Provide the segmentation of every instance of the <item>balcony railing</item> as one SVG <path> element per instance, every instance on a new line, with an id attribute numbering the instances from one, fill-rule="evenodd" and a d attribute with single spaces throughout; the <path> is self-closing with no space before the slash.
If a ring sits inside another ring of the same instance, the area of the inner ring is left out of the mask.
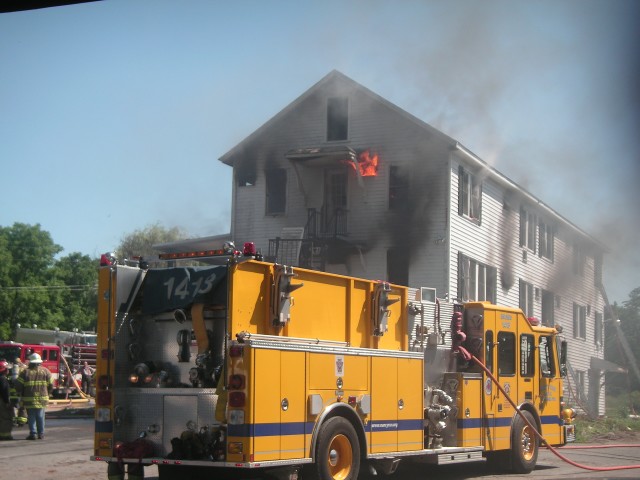
<path id="1" fill-rule="evenodd" d="M 324 271 L 326 264 L 326 258 L 327 246 L 325 242 L 321 240 L 305 239 L 289 239 L 277 237 L 269 240 L 269 258 L 275 262 L 287 265 Z"/>
<path id="2" fill-rule="evenodd" d="M 306 238 L 323 238 L 343 236 L 348 236 L 348 209 L 339 208 L 332 210 L 323 207 L 320 211 L 313 209 L 308 209 L 308 216 L 307 223 L 305 227 Z"/>

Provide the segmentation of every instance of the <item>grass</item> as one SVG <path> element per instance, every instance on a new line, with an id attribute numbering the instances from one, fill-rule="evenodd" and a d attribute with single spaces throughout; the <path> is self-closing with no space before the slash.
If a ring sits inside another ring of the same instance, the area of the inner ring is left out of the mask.
<path id="1" fill-rule="evenodd" d="M 640 434 L 640 419 L 634 418 L 620 418 L 608 417 L 592 420 L 586 418 L 578 417 L 576 420 L 576 442 L 581 443 L 591 443 L 598 440 L 607 439 L 615 440 L 621 438 L 626 438 L 635 434 Z"/>
<path id="2" fill-rule="evenodd" d="M 615 397 L 607 397 L 606 402 L 607 407 L 605 417 L 596 419 L 590 419 L 585 416 L 579 416 L 576 420 L 576 442 L 581 443 L 589 443 L 605 439 L 613 440 L 632 437 L 640 438 L 640 418 L 630 413 L 640 412 L 640 392 L 636 391 L 630 394 L 626 394 Z"/>

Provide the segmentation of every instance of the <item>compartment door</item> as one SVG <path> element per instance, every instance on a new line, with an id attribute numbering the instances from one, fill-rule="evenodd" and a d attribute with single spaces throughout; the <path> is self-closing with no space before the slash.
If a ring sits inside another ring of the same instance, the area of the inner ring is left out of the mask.
<path id="1" fill-rule="evenodd" d="M 423 400 L 424 399 L 422 377 L 423 379 L 423 363 L 422 359 L 410 359 L 402 358 L 398 360 L 398 399 L 397 403 L 398 407 L 398 450 L 403 451 L 419 450 L 423 448 L 424 442 L 423 417 L 424 413 Z"/>
<path id="2" fill-rule="evenodd" d="M 306 383 L 305 352 L 299 352 L 281 351 L 280 411 L 281 431 L 281 453 L 280 460 L 305 458 L 305 435 L 306 401 L 305 387 Z"/>
<path id="3" fill-rule="evenodd" d="M 253 461 L 280 460 L 281 433 L 280 414 L 281 409 L 280 405 L 281 397 L 280 393 L 281 365 L 280 351 L 256 349 L 254 353 L 255 357 L 254 364 L 254 394 L 252 400 L 254 412 L 252 429 L 254 438 L 253 447 Z"/>
<path id="4" fill-rule="evenodd" d="M 369 426 L 371 433 L 371 440 L 370 447 L 371 453 L 392 452 L 397 451 L 398 443 L 398 358 L 372 357 L 371 406 L 371 413 Z"/>

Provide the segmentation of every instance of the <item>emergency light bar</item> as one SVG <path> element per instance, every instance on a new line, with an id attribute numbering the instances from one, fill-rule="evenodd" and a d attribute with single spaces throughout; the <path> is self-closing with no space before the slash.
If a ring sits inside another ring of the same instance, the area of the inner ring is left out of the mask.
<path id="1" fill-rule="evenodd" d="M 231 242 L 226 242 L 224 248 L 216 249 L 195 251 L 175 253 L 166 253 L 158 255 L 159 260 L 166 260 L 189 259 L 219 256 L 238 256 L 242 255 L 246 257 L 253 256 L 259 256 L 254 243 L 252 242 L 247 242 L 244 244 L 242 252 L 236 249 L 234 244 Z"/>
<path id="2" fill-rule="evenodd" d="M 195 251 L 191 252 L 171 253 L 160 254 L 158 258 L 164 260 L 183 259 L 194 258 L 216 256 L 225 255 L 229 255 L 236 252 L 229 252 L 222 249 L 218 249 L 216 250 Z"/>

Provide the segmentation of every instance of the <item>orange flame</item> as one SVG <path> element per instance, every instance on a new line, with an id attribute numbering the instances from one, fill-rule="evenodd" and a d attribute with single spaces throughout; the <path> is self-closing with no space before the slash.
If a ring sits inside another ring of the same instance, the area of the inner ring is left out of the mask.
<path id="1" fill-rule="evenodd" d="M 379 158 L 377 153 L 370 154 L 369 149 L 359 154 L 358 160 L 358 164 L 360 171 L 361 176 L 365 177 L 370 176 L 377 176 L 378 168 Z"/>

